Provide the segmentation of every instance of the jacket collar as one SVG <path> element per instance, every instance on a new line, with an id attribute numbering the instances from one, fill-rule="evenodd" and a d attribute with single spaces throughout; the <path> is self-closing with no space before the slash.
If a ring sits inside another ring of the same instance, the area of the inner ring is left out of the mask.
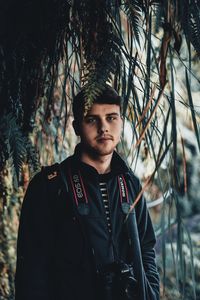
<path id="1" fill-rule="evenodd" d="M 71 157 L 72 163 L 75 167 L 84 173 L 88 173 L 86 174 L 88 175 L 95 176 L 93 175 L 99 176 L 99 175 L 96 169 L 93 167 L 81 161 L 80 156 L 81 158 L 81 144 L 78 144 L 75 149 L 74 155 Z M 123 174 L 129 172 L 129 168 L 125 162 L 121 157 L 115 150 L 113 153 L 113 154 L 111 162 L 111 173 L 112 175 L 116 175 Z"/>

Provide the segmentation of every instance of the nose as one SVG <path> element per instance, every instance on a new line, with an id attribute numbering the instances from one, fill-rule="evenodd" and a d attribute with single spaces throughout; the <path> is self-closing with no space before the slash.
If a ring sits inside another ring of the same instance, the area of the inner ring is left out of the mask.
<path id="1" fill-rule="evenodd" d="M 100 120 L 98 126 L 99 124 L 98 129 L 98 133 L 100 134 L 104 134 L 102 133 L 108 132 L 108 130 L 106 122 L 104 120 Z"/>

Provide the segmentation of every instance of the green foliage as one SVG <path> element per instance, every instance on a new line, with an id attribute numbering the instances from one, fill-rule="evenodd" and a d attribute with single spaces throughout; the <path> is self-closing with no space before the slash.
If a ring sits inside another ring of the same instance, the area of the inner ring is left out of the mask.
<path id="1" fill-rule="evenodd" d="M 6 161 L 9 160 L 11 164 L 12 164 L 17 175 L 18 180 L 21 168 L 25 158 L 26 151 L 26 147 L 25 138 L 24 138 L 20 128 L 16 121 L 15 117 L 12 116 L 12 114 L 8 114 L 3 116 L 1 119 L 0 126 L 0 130 L 2 133 L 0 141 L 1 149 L 0 153 L 1 153 L 0 159 L 1 165 L 1 166 L 5 165 Z"/>
<path id="2" fill-rule="evenodd" d="M 135 37 L 135 38 L 139 45 L 140 45 L 140 34 L 141 16 L 141 11 L 143 8 L 143 3 L 142 1 L 134 0 L 130 1 L 128 0 L 124 0 L 126 1 L 122 1 L 121 5 L 128 18 L 131 25 L 131 30 L 133 30 Z"/>
<path id="3" fill-rule="evenodd" d="M 146 75 L 139 58 L 137 62 L 146 80 L 145 95 L 147 102 L 149 93 L 150 65 L 156 62 L 151 58 L 151 51 L 154 51 L 151 44 L 151 34 L 152 22 L 156 23 L 154 27 L 156 34 L 162 26 L 165 33 L 171 32 L 174 40 L 174 46 L 170 36 L 164 36 L 162 47 L 160 51 L 160 71 L 161 85 L 164 86 L 166 82 L 166 69 L 165 64 L 169 46 L 173 47 L 179 53 L 184 33 L 188 41 L 192 43 L 195 49 L 199 52 L 199 3 L 193 0 L 174 1 L 172 6 L 171 1 L 154 1 L 148 2 L 135 0 L 129 1 L 94 1 L 90 0 L 74 1 L 31 1 L 23 0 L 18 3 L 11 1 L 6 5 L 4 3 L 1 15 L 1 22 L 5 24 L 0 30 L 1 41 L 0 46 L 0 55 L 2 63 L 0 67 L 0 93 L 2 106 L 6 112 L 12 112 L 16 117 L 23 131 L 30 132 L 33 127 L 37 104 L 45 94 L 48 100 L 46 118 L 48 118 L 54 99 L 54 93 L 59 75 L 59 71 L 62 65 L 65 73 L 65 83 L 71 87 L 70 94 L 71 98 L 81 85 L 86 85 L 86 111 L 90 106 L 95 96 L 99 94 L 106 81 L 115 82 L 115 87 L 120 90 L 131 74 L 134 63 L 133 59 L 137 52 L 137 45 L 140 45 L 144 34 L 141 27 L 146 31 L 145 37 L 148 41 L 147 71 Z M 153 14 L 153 21 L 150 20 Z M 131 90 L 127 85 L 127 90 Z"/>
<path id="4" fill-rule="evenodd" d="M 25 161 L 28 161 L 33 173 L 38 169 L 38 158 L 35 152 L 35 148 L 32 145 L 30 141 L 23 133 L 20 127 L 17 122 L 16 118 L 10 113 L 3 115 L 0 121 L 0 132 L 2 133 L 0 137 L 0 149 L 1 147 L 0 156 L 0 166 L 2 167 L 1 172 L 5 168 L 6 162 L 13 167 L 14 174 L 16 174 L 19 183 L 22 167 Z"/>
<path id="5" fill-rule="evenodd" d="M 181 2 L 177 1 L 176 1 L 178 5 L 177 4 L 178 10 L 177 14 L 178 16 L 178 21 L 180 21 L 183 31 L 189 43 L 191 43 L 198 54 L 199 56 L 200 50 L 199 40 L 200 34 L 200 6 L 198 1 L 192 0 L 185 0 Z"/>
<path id="6" fill-rule="evenodd" d="M 186 69 L 185 75 L 186 73 L 186 83 L 188 95 L 188 98 L 191 112 L 193 124 L 194 128 L 197 141 L 199 149 L 200 151 L 200 145 L 199 132 L 197 123 L 196 119 L 195 110 L 193 102 L 191 90 L 189 82 L 187 70 Z"/>

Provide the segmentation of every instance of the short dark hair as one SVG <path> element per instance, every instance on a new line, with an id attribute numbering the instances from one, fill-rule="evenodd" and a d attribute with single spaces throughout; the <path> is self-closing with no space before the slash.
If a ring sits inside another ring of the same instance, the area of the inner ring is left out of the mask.
<path id="1" fill-rule="evenodd" d="M 120 112 L 122 109 L 122 99 L 118 94 L 115 89 L 110 86 L 106 84 L 104 88 L 102 90 L 100 94 L 96 97 L 95 98 L 93 103 L 104 104 L 115 104 L 119 106 L 120 108 Z M 83 87 L 79 93 L 75 96 L 73 100 L 72 107 L 74 118 L 77 121 L 81 121 L 83 117 L 84 113 L 85 99 L 85 88 Z"/>

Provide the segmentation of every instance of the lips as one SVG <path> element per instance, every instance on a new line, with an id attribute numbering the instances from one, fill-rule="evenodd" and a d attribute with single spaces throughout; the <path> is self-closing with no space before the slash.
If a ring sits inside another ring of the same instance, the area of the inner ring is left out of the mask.
<path id="1" fill-rule="evenodd" d="M 113 140 L 113 137 L 111 136 L 100 136 L 102 137 L 97 137 L 97 141 L 100 142 L 108 141 L 109 140 Z"/>

